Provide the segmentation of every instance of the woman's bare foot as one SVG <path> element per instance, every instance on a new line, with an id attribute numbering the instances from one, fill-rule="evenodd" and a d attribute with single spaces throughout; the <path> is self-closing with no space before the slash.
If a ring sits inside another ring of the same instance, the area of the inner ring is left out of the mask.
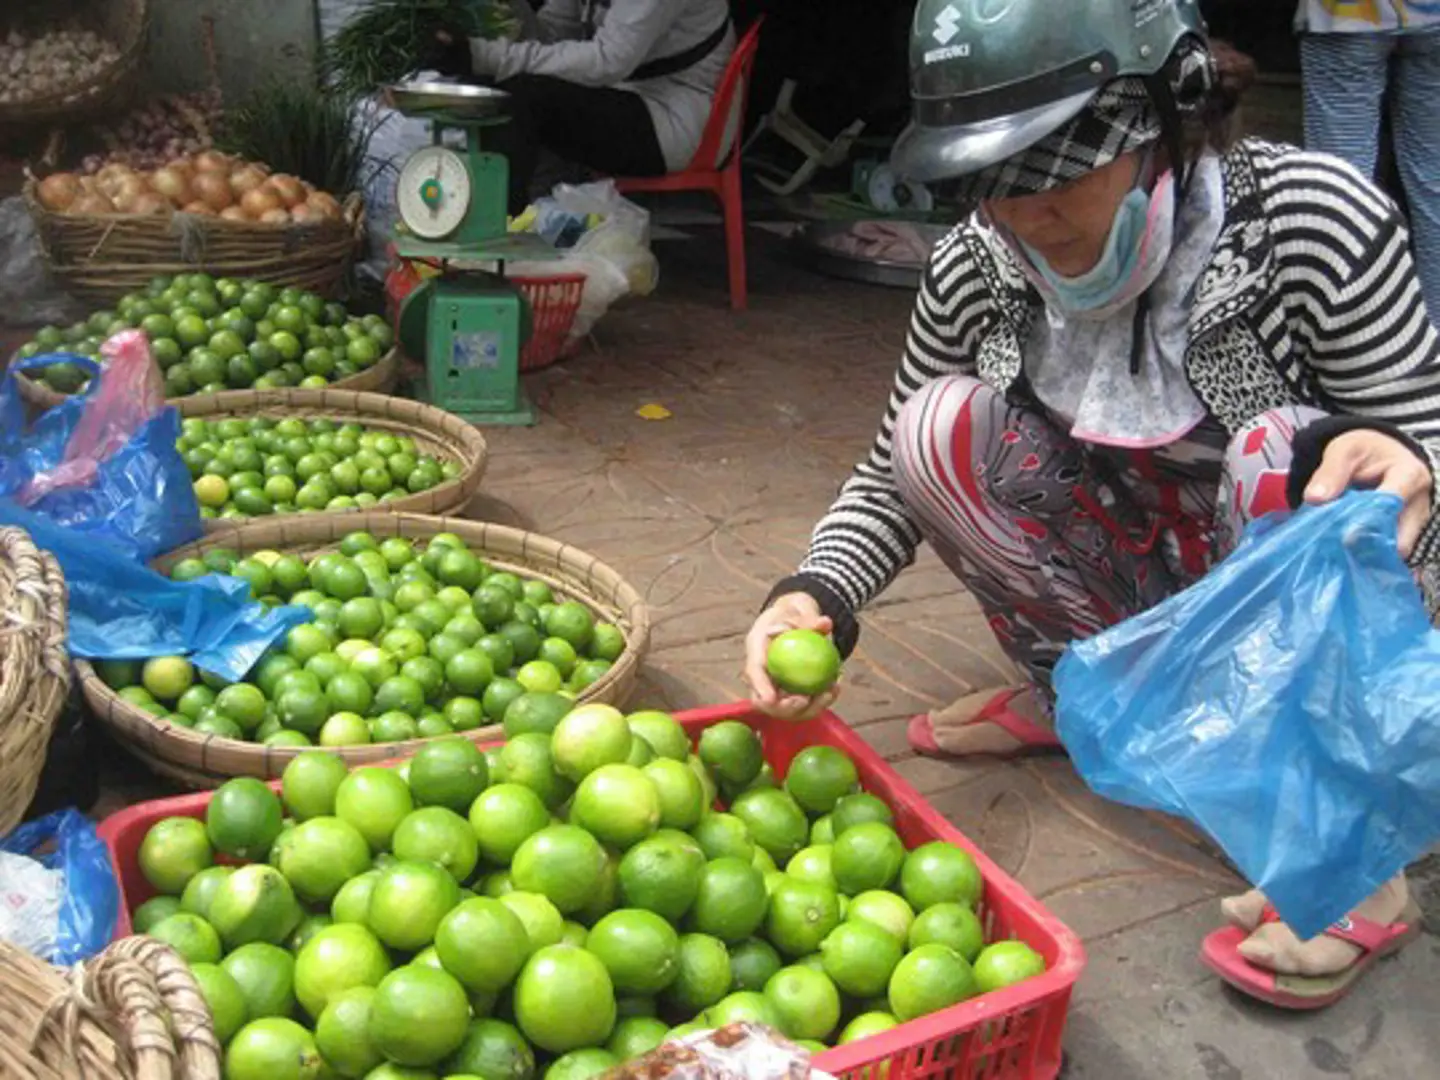
<path id="1" fill-rule="evenodd" d="M 1004 690 L 991 688 L 968 695 L 939 710 L 929 713 L 934 741 L 944 753 L 954 756 L 985 755 L 1012 755 L 1026 744 L 999 725 L 986 721 L 975 722 L 974 718 Z M 1007 709 L 1043 728 L 1050 729 L 1052 721 L 1033 688 L 1027 686 L 1008 701 Z"/>
<path id="2" fill-rule="evenodd" d="M 1358 960 L 1362 952 L 1358 946 L 1323 933 L 1307 941 L 1301 941 L 1288 926 L 1278 922 L 1259 922 L 1265 899 L 1257 890 L 1222 901 L 1222 910 L 1227 920 L 1240 928 L 1253 931 L 1238 947 L 1240 954 L 1256 966 L 1284 975 L 1323 976 L 1344 971 Z M 1409 900 L 1408 884 L 1402 873 L 1355 908 L 1352 913 L 1382 925 L 1388 925 L 1400 918 Z"/>

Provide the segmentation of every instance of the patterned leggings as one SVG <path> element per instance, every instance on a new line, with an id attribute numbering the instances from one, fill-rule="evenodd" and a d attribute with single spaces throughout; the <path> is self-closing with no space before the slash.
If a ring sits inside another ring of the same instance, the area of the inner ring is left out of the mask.
<path id="1" fill-rule="evenodd" d="M 1207 479 L 1171 471 L 1154 459 L 1134 454 L 1134 467 L 1121 466 L 1059 431 L 1045 415 L 1012 405 L 990 387 L 970 377 L 950 376 L 929 382 L 906 403 L 898 418 L 893 445 L 893 470 L 901 495 L 923 533 L 944 562 L 976 596 L 1004 651 L 1048 698 L 1051 672 L 1067 644 L 1147 609 L 1190 584 L 1231 549 L 1249 519 L 1286 506 L 1285 490 L 1294 433 L 1323 414 L 1300 406 L 1265 414 L 1232 439 Z"/>

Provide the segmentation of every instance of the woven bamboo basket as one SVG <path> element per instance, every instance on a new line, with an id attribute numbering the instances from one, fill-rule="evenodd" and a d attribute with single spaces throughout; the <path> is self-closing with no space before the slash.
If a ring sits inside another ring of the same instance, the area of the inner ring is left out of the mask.
<path id="1" fill-rule="evenodd" d="M 442 532 L 452 532 L 493 566 L 546 582 L 558 597 L 582 602 L 600 619 L 615 623 L 625 635 L 625 649 L 608 672 L 578 696 L 581 702 L 605 702 L 621 707 L 632 692 L 649 642 L 651 616 L 641 594 L 615 570 L 592 555 L 557 540 L 497 524 L 445 517 L 366 512 L 342 515 L 317 515 L 255 522 L 220 531 L 159 557 L 152 565 L 163 573 L 180 561 L 219 547 L 240 553 L 269 549 L 309 557 L 335 549 L 343 536 L 354 529 L 368 530 L 381 540 L 394 536 L 423 540 Z M 203 734 L 162 720 L 124 701 L 101 680 L 88 662 L 76 661 L 81 688 L 94 713 L 124 747 L 160 774 L 193 788 L 215 787 L 234 776 L 278 777 L 300 749 L 266 746 Z M 351 767 L 411 756 L 425 740 L 335 748 Z M 501 728 L 492 725 L 465 733 L 478 744 L 502 738 Z"/>
<path id="2" fill-rule="evenodd" d="M 73 215 L 50 212 L 39 203 L 36 180 L 26 183 L 23 194 L 37 231 L 43 257 L 51 273 L 69 294 L 100 307 L 108 307 L 124 295 L 143 289 L 153 277 L 205 271 L 217 277 L 256 278 L 280 286 L 293 286 L 333 297 L 338 294 L 365 234 L 363 200 L 353 193 L 344 202 L 342 220 L 299 224 L 270 224 L 233 221 L 178 212 L 150 215 L 117 214 Z"/>
<path id="3" fill-rule="evenodd" d="M 7 626 L 0 630 L 0 836 L 18 824 L 34 796 L 54 726 L 71 683 L 66 645 L 66 586 L 58 565 L 51 555 L 36 548 L 28 534 L 19 528 L 0 528 L 0 610 L 5 613 Z"/>
<path id="4" fill-rule="evenodd" d="M 55 92 L 23 101 L 0 104 L 0 131 L 42 128 L 49 125 L 72 124 L 113 109 L 126 98 L 139 67 L 146 42 L 148 23 L 148 0 L 91 0 L 87 3 L 63 3 L 56 14 L 65 14 L 68 9 L 80 8 L 84 22 L 118 47 L 120 55 L 111 65 L 93 77 Z M 0 31 L 6 27 L 4 21 L 0 20 Z"/>
<path id="5" fill-rule="evenodd" d="M 221 1080 L 221 1054 L 208 1006 L 184 959 L 167 945 L 149 937 L 129 937 L 114 943 L 82 967 L 67 971 L 44 962 L 19 947 L 0 941 L 0 1074 L 8 1080 Z"/>
<path id="6" fill-rule="evenodd" d="M 388 394 L 398 384 L 401 367 L 401 354 L 398 348 L 393 348 L 374 365 L 351 376 L 339 379 L 329 385 L 326 390 L 336 390 Z M 68 395 L 58 393 L 42 382 L 21 372 L 15 381 L 20 397 L 37 410 L 46 410 L 64 402 Z M 166 399 L 168 404 L 176 406 L 183 416 L 196 415 L 193 410 L 206 408 L 201 402 L 232 394 L 249 394 L 257 391 L 228 391 L 223 394 L 194 394 L 183 397 Z"/>
<path id="7" fill-rule="evenodd" d="M 460 463 L 462 475 L 430 489 L 384 503 L 384 511 L 423 514 L 443 514 L 464 508 L 479 489 L 488 457 L 487 444 L 479 429 L 443 409 L 399 397 L 326 388 L 313 390 L 234 391 L 183 398 L 182 416 L 210 420 L 264 417 L 275 419 L 330 419 L 340 423 L 356 422 L 371 430 L 412 437 L 421 453 Z M 234 527 L 234 521 L 211 520 L 205 522 L 207 532 Z M 354 514 L 360 510 L 319 511 L 326 514 Z M 262 519 L 273 522 L 302 515 L 286 515 Z"/>

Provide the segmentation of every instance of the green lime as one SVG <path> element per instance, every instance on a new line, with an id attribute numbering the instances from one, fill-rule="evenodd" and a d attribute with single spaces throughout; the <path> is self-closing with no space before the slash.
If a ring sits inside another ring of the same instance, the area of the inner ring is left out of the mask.
<path id="1" fill-rule="evenodd" d="M 823 1040 L 831 1034 L 839 1023 L 841 1012 L 840 993 L 827 975 L 808 967 L 796 965 L 779 970 L 767 981 L 763 992 L 778 1014 L 781 1031 L 791 1039 Z"/>
<path id="2" fill-rule="evenodd" d="M 480 1080 L 533 1080 L 536 1068 L 535 1055 L 527 1041 L 513 1025 L 494 1018 L 472 1019 L 462 1044 L 444 1064 L 448 1078 L 474 1077 Z"/>
<path id="3" fill-rule="evenodd" d="M 611 706 L 598 703 L 577 706 L 560 720 L 550 739 L 557 771 L 577 783 L 602 766 L 623 763 L 628 757 L 633 737 L 623 715 Z"/>
<path id="4" fill-rule="evenodd" d="M 729 993 L 731 988 L 731 959 L 723 942 L 713 936 L 695 933 L 682 936 L 679 940 L 676 975 L 663 995 L 667 1006 L 675 1013 L 681 1015 L 695 1015 L 719 1001 Z"/>
<path id="5" fill-rule="evenodd" d="M 250 777 L 240 777 L 228 781 L 217 790 L 208 803 L 206 814 L 206 832 L 214 849 L 244 860 L 266 859 L 272 843 L 281 831 L 283 809 L 279 798 L 263 781 Z M 221 700 L 230 691 L 240 687 L 232 686 L 221 692 Z"/>
<path id="6" fill-rule="evenodd" d="M 470 1008 L 468 999 L 460 983 L 445 971 L 418 965 L 410 965 L 391 972 L 381 981 L 372 1000 L 368 1032 L 375 1048 L 385 1057 L 398 1064 L 413 1066 L 432 1066 L 455 1052 L 464 1041 L 469 1024 Z"/>
<path id="7" fill-rule="evenodd" d="M 458 883 L 467 880 L 475 868 L 479 855 L 476 837 L 467 819 L 443 806 L 426 806 L 412 812 L 401 821 L 393 836 L 393 851 L 402 860 L 419 863 L 429 862 L 441 866 L 451 874 Z"/>
<path id="8" fill-rule="evenodd" d="M 351 923 L 367 924 L 369 905 L 374 886 L 380 875 L 380 871 L 376 869 L 367 871 L 347 881 L 337 892 L 332 902 L 330 912 L 335 924 Z"/>
<path id="9" fill-rule="evenodd" d="M 208 920 L 215 895 L 229 876 L 233 873 L 235 868 L 231 866 L 214 866 L 202 870 L 190 879 L 180 899 L 180 910 L 197 915 Z"/>
<path id="10" fill-rule="evenodd" d="M 977 915 L 968 905 L 952 902 L 941 902 L 930 906 L 912 919 L 904 942 L 912 949 L 927 944 L 941 944 L 949 947 L 973 964 L 984 948 L 984 930 Z"/>
<path id="11" fill-rule="evenodd" d="M 761 993 L 750 991 L 741 991 L 730 994 L 706 1011 L 706 1025 L 717 1028 L 737 1023 L 758 1024 L 778 1030 L 782 1027 L 780 1015 L 771 1001 Z"/>
<path id="12" fill-rule="evenodd" d="M 591 834 L 577 827 L 568 825 L 551 825 L 526 838 L 516 852 L 511 868 L 514 883 L 520 890 L 544 894 L 564 915 L 578 912 L 594 899 L 603 882 L 607 860 L 599 843 Z"/>
<path id="13" fill-rule="evenodd" d="M 616 1063 L 627 1061 L 648 1054 L 664 1042 L 669 1028 L 663 1021 L 647 1016 L 631 1016 L 619 1020 L 606 1046 Z"/>
<path id="14" fill-rule="evenodd" d="M 839 898 L 834 890 L 825 886 L 784 876 L 772 889 L 766 919 L 766 936 L 783 954 L 797 958 L 816 952 L 825 938 L 840 922 Z"/>
<path id="15" fill-rule="evenodd" d="M 684 846 L 667 837 L 657 835 L 641 842 L 626 852 L 618 867 L 618 882 L 620 899 L 628 907 L 648 910 L 676 923 L 689 911 L 699 891 L 701 874 L 705 864 L 704 856 L 696 848 Z"/>
<path id="16" fill-rule="evenodd" d="M 224 1073 L 226 1080 L 322 1080 L 328 1070 L 311 1033 L 293 1021 L 277 1015 L 252 1020 L 236 1033 L 226 1051 Z"/>
<path id="17" fill-rule="evenodd" d="M 591 928 L 585 947 L 604 964 L 616 989 L 624 992 L 653 994 L 664 990 L 678 974 L 679 937 L 667 921 L 653 912 L 637 909 L 621 909 L 604 916 Z"/>
<path id="18" fill-rule="evenodd" d="M 164 818 L 149 829 L 141 843 L 138 859 L 143 876 L 158 892 L 178 896 L 194 875 L 212 864 L 213 854 L 205 826 L 196 819 L 180 817 Z"/>
<path id="19" fill-rule="evenodd" d="M 736 991 L 750 990 L 755 991 L 762 990 L 770 978 L 783 967 L 783 962 L 779 954 L 772 945 L 760 938 L 750 938 L 733 945 L 730 950 L 729 961 L 732 978 L 729 990 Z"/>
<path id="20" fill-rule="evenodd" d="M 371 890 L 365 924 L 390 948 L 415 951 L 430 945 L 442 920 L 458 902 L 458 888 L 452 875 L 434 863 L 395 862 L 383 867 Z"/>
<path id="21" fill-rule="evenodd" d="M 709 862 L 701 871 L 698 890 L 689 917 L 694 929 L 732 944 L 751 936 L 765 919 L 768 899 L 762 874 L 748 863 L 732 857 L 722 857 Z"/>
<path id="22" fill-rule="evenodd" d="M 531 943 L 523 921 L 512 909 L 496 898 L 478 897 L 459 903 L 440 923 L 435 936 L 435 948 L 442 965 L 470 991 L 497 992 L 505 988 L 516 978 L 532 951 Z"/>
<path id="23" fill-rule="evenodd" d="M 855 790 L 859 782 L 857 770 L 848 756 L 834 747 L 819 745 L 804 748 L 793 759 L 786 775 L 785 788 L 806 812 L 813 814 L 831 813 L 839 799 Z"/>
<path id="24" fill-rule="evenodd" d="M 744 822 L 733 814 L 721 812 L 714 812 L 704 816 L 691 832 L 708 859 L 712 860 L 728 856 L 750 863 L 757 849 Z"/>
<path id="25" fill-rule="evenodd" d="M 685 762 L 690 752 L 690 742 L 682 727 L 670 714 L 657 711 L 643 711 L 628 715 L 626 719 L 632 733 L 645 741 L 658 757 L 670 759 L 681 763 Z"/>
<path id="26" fill-rule="evenodd" d="M 540 949 L 527 962 L 515 985 L 514 1006 L 518 1026 L 531 1043 L 553 1054 L 562 1054 L 571 1050 L 600 1045 L 610 1036 L 616 1020 L 616 1009 L 613 985 L 604 964 L 587 950 L 560 945 Z"/>
<path id="27" fill-rule="evenodd" d="M 173 896 L 158 895 L 144 902 L 132 913 L 131 921 L 134 932 L 138 934 L 147 934 L 150 928 L 166 918 L 181 911 L 181 899 Z"/>
<path id="28" fill-rule="evenodd" d="M 336 1073 L 345 1078 L 362 1078 L 384 1062 L 383 1056 L 374 1046 L 369 1037 L 370 1014 L 375 994 L 373 986 L 363 985 L 336 993 L 319 1017 L 315 1027 L 316 1044 L 326 1064 Z"/>
<path id="29" fill-rule="evenodd" d="M 938 903 L 955 902 L 973 908 L 983 892 L 983 880 L 974 859 L 966 852 L 954 845 L 939 840 L 918 847 L 905 856 L 900 873 L 900 891 L 918 914 Z"/>
<path id="30" fill-rule="evenodd" d="M 974 963 L 974 976 L 980 993 L 987 993 L 1020 983 L 1043 973 L 1046 967 L 1043 957 L 1024 942 L 1013 940 L 994 942 L 982 950 Z"/>
<path id="31" fill-rule="evenodd" d="M 296 1002 L 293 989 L 295 958 L 286 950 L 270 943 L 254 942 L 240 947 L 226 956 L 220 965 L 236 982 L 245 998 L 247 1014 L 252 1021 L 264 1017 L 287 1017 L 293 1012 Z"/>
<path id="32" fill-rule="evenodd" d="M 218 963 L 223 953 L 221 941 L 215 929 L 204 919 L 197 915 L 180 911 L 161 920 L 149 929 L 148 935 L 172 947 L 188 963 Z"/>
<path id="33" fill-rule="evenodd" d="M 923 942 L 910 941 L 915 915 L 909 904 L 898 894 L 883 890 L 872 890 L 857 894 L 850 902 L 845 914 L 847 920 L 870 922 L 886 931 L 904 948 L 909 940 L 912 946 Z"/>
<path id="34" fill-rule="evenodd" d="M 659 793 L 644 772 L 630 765 L 608 763 L 589 773 L 579 784 L 572 805 L 572 820 L 606 844 L 621 850 L 627 849 L 655 832 L 661 822 Z"/>
<path id="35" fill-rule="evenodd" d="M 644 766 L 642 772 L 655 788 L 659 801 L 661 827 L 687 830 L 694 827 L 706 812 L 705 794 L 697 776 L 685 763 L 668 758 L 661 758 Z M 644 745 L 642 738 L 634 741 Z"/>
<path id="36" fill-rule="evenodd" d="M 395 828 L 414 807 L 412 795 L 406 783 L 393 770 L 370 766 L 356 769 L 340 784 L 335 797 L 336 815 L 356 827 L 375 852 L 388 850 Z"/>
<path id="37" fill-rule="evenodd" d="M 925 944 L 911 951 L 898 962 L 889 981 L 888 990 L 890 1004 L 895 1017 L 903 1022 L 938 1011 L 974 996 L 980 992 L 974 971 L 960 955 L 946 946 L 938 944 Z"/>
<path id="38" fill-rule="evenodd" d="M 420 748 L 412 760 L 409 775 L 409 786 L 417 804 L 424 806 L 441 806 L 460 813 L 468 813 L 472 803 L 488 784 L 488 771 L 483 754 L 469 739 L 449 738 L 430 742 Z"/>
<path id="39" fill-rule="evenodd" d="M 699 757 L 721 782 L 740 788 L 755 779 L 765 763 L 759 737 L 752 728 L 741 721 L 723 721 L 708 728 L 701 734 L 698 746 Z"/>
<path id="40" fill-rule="evenodd" d="M 796 854 L 785 866 L 785 874 L 796 879 L 822 885 L 833 890 L 837 888 L 832 867 L 832 849 L 828 844 L 806 847 Z"/>
<path id="41" fill-rule="evenodd" d="M 519 783 L 533 790 L 551 810 L 558 808 L 573 794 L 574 785 L 557 773 L 553 760 L 550 737 L 539 733 L 529 733 L 513 737 L 506 742 L 499 755 L 500 767 L 498 771 L 507 782 Z"/>
<path id="42" fill-rule="evenodd" d="M 391 970 L 391 960 L 382 944 L 367 928 L 354 924 L 335 924 L 317 933 L 300 951 L 294 967 L 294 987 L 297 1000 L 313 1020 L 318 1019 L 337 995 L 357 987 L 375 987 Z"/>
<path id="43" fill-rule="evenodd" d="M 288 881 L 279 870 L 267 864 L 250 864 L 241 867 L 225 878 L 210 903 L 209 919 L 228 949 L 253 942 L 282 943 L 298 924 L 303 914 Z"/>
<path id="44" fill-rule="evenodd" d="M 747 791 L 732 802 L 730 812 L 745 824 L 751 837 L 780 864 L 788 862 L 808 841 L 809 826 L 802 809 L 789 794 L 781 790 L 766 788 L 758 788 Z"/>
<path id="45" fill-rule="evenodd" d="M 311 818 L 295 826 L 286 836 L 276 864 L 301 899 L 309 903 L 328 904 L 345 882 L 370 868 L 371 852 L 365 838 L 355 826 L 337 817 L 323 816 Z"/>
<path id="46" fill-rule="evenodd" d="M 507 738 L 529 732 L 538 732 L 548 735 L 553 734 L 560 722 L 574 707 L 573 702 L 559 693 L 522 693 L 504 711 L 504 729 Z"/>
<path id="47" fill-rule="evenodd" d="M 841 923 L 824 940 L 821 946 L 822 961 L 826 973 L 843 992 L 860 999 L 876 997 L 885 992 L 891 976 L 903 956 L 903 947 L 892 934 L 870 922 L 854 920 Z"/>
<path id="48" fill-rule="evenodd" d="M 510 706 L 517 700 L 526 694 L 524 687 L 515 679 L 497 675 L 486 687 L 481 699 L 484 717 L 490 723 L 501 723 Z"/>
<path id="49" fill-rule="evenodd" d="M 868 822 L 851 827 L 836 839 L 833 849 L 832 866 L 837 888 L 850 897 L 869 890 L 888 889 L 899 874 L 906 857 L 904 845 L 892 827 L 878 822 Z"/>
<path id="50" fill-rule="evenodd" d="M 190 970 L 209 1008 L 215 1035 L 223 1048 L 246 1023 L 246 1003 L 239 986 L 231 976 L 215 963 L 202 963 L 190 964 Z"/>
<path id="51" fill-rule="evenodd" d="M 548 899 L 542 895 L 513 890 L 497 898 L 519 918 L 525 929 L 530 951 L 560 943 L 564 933 L 564 920 L 560 913 Z"/>
<path id="52" fill-rule="evenodd" d="M 888 1012 L 873 1011 L 855 1017 L 842 1031 L 836 1043 L 838 1045 L 845 1045 L 900 1026 L 900 1021 Z"/>
<path id="53" fill-rule="evenodd" d="M 528 787 L 515 783 L 502 783 L 484 790 L 473 800 L 469 810 L 469 821 L 479 844 L 480 851 L 491 863 L 508 866 L 523 842 L 549 825 L 550 815 L 540 797 Z"/>
<path id="54" fill-rule="evenodd" d="M 836 839 L 853 826 L 870 822 L 876 822 L 894 827 L 894 815 L 890 807 L 875 795 L 862 791 L 843 796 L 837 802 L 831 814 L 833 835 Z"/>

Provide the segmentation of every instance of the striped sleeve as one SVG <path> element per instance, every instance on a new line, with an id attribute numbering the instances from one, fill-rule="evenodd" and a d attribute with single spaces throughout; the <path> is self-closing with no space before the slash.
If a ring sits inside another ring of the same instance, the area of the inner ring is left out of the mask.
<path id="1" fill-rule="evenodd" d="M 965 241 L 963 226 L 936 247 L 916 298 L 902 359 L 877 433 L 867 455 L 841 489 L 838 497 L 813 532 L 811 546 L 797 576 L 818 581 L 854 614 L 881 593 L 901 570 L 912 563 L 922 536 L 900 496 L 891 471 L 893 427 L 904 403 L 923 385 L 940 376 L 975 372 L 974 351 L 991 309 L 990 297 Z"/>
<path id="2" fill-rule="evenodd" d="M 1398 428 L 1424 447 L 1433 475 L 1440 480 L 1440 339 L 1425 306 L 1403 219 L 1392 201 L 1347 164 L 1319 154 L 1292 155 L 1288 164 L 1272 174 L 1272 223 L 1291 333 L 1305 351 L 1304 360 L 1333 410 Z M 1440 554 L 1440 489 L 1432 492 L 1432 517 L 1411 561 L 1428 565 Z"/>

